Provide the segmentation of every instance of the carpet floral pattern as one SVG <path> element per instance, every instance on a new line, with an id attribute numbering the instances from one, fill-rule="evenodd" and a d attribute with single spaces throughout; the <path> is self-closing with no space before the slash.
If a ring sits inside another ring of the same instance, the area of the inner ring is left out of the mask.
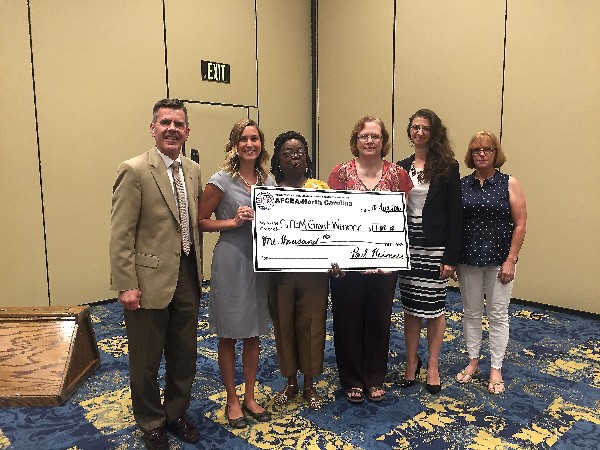
<path id="1" fill-rule="evenodd" d="M 224 416 L 224 394 L 217 363 L 217 338 L 208 333 L 208 295 L 210 287 L 207 282 L 203 290 L 198 332 L 197 375 L 193 387 L 193 398 L 189 413 L 199 426 L 202 438 L 197 444 L 184 444 L 170 436 L 172 449 L 332 449 L 379 449 L 589 449 L 600 448 L 600 335 L 597 318 L 547 310 L 529 305 L 511 304 L 511 336 L 504 367 L 506 392 L 498 397 L 488 394 L 489 356 L 485 339 L 481 376 L 466 384 L 457 383 L 453 376 L 468 363 L 462 333 L 462 311 L 459 293 L 450 291 L 447 300 L 447 327 L 441 359 L 442 392 L 434 397 L 424 390 L 426 363 L 418 377 L 421 383 L 402 391 L 397 383 L 403 374 L 404 346 L 402 314 L 399 300 L 395 300 L 385 401 L 378 403 L 351 404 L 345 400 L 339 386 L 335 364 L 331 317 L 329 313 L 324 374 L 316 379 L 317 388 L 329 400 L 320 411 L 309 410 L 301 395 L 284 407 L 277 407 L 272 401 L 274 393 L 283 388 L 285 381 L 279 374 L 273 334 L 262 338 L 258 378 L 258 400 L 274 413 L 270 423 L 251 422 L 252 426 L 243 430 L 230 430 Z M 128 379 L 128 351 L 121 306 L 116 301 L 91 306 L 92 317 L 102 365 L 63 406 L 0 408 L 0 449 L 70 450 L 113 449 L 125 450 L 145 448 L 132 416 Z M 427 351 L 423 333 L 420 345 L 420 356 L 427 362 Z M 238 389 L 244 392 L 240 375 Z M 241 357 L 238 371 L 241 375 Z"/>

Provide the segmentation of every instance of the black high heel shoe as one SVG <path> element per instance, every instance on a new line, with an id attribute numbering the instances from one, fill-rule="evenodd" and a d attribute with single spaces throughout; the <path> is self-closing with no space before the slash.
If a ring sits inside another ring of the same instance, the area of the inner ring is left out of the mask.
<path id="1" fill-rule="evenodd" d="M 430 393 L 435 395 L 441 391 L 441 384 L 437 385 L 433 385 L 429 384 L 426 383 L 426 390 Z"/>
<path id="2" fill-rule="evenodd" d="M 411 387 L 415 385 L 417 381 L 417 377 L 419 373 L 422 366 L 422 361 L 418 355 L 418 362 L 417 367 L 415 373 L 415 378 L 411 380 L 406 380 L 408 379 L 403 378 L 400 383 L 400 388 L 407 388 Z"/>
<path id="3" fill-rule="evenodd" d="M 426 389 L 429 393 L 434 395 L 439 393 L 441 390 L 441 384 L 435 384 L 437 385 L 430 384 L 426 382 L 426 386 L 425 384 Z"/>

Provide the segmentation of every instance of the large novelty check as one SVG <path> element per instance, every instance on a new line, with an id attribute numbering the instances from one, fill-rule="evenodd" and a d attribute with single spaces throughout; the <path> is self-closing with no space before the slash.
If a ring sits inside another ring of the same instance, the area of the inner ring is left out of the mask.
<path id="1" fill-rule="evenodd" d="M 252 204 L 255 214 L 253 225 L 254 271 L 327 271 L 333 262 L 346 270 L 404 270 L 410 268 L 405 201 L 405 193 L 374 191 L 348 191 L 252 186 Z"/>

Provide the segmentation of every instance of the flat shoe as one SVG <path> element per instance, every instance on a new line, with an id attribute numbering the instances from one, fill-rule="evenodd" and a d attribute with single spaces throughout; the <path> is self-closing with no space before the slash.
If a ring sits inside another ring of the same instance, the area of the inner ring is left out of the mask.
<path id="1" fill-rule="evenodd" d="M 365 400 L 364 399 L 363 389 L 354 387 L 355 388 L 350 388 L 345 390 L 345 396 L 348 401 L 352 403 L 361 403 Z"/>
<path id="2" fill-rule="evenodd" d="M 323 398 L 312 388 L 304 388 L 303 393 L 303 397 L 308 403 L 310 409 L 315 410 L 319 410 L 324 403 Z"/>
<path id="3" fill-rule="evenodd" d="M 488 385 L 488 390 L 491 394 L 498 395 L 502 394 L 505 392 L 505 388 L 504 383 L 502 380 L 498 381 L 499 380 L 491 380 L 490 378 Z"/>
<path id="4" fill-rule="evenodd" d="M 466 383 L 470 382 L 473 378 L 478 376 L 481 372 L 479 368 L 474 372 L 469 371 L 467 367 L 459 372 L 456 376 L 455 378 L 457 382 L 462 383 Z M 458 378 L 461 377 L 460 379 Z"/>
<path id="5" fill-rule="evenodd" d="M 259 422 L 267 422 L 271 420 L 271 415 L 266 409 L 260 413 L 256 413 L 252 411 L 246 406 L 245 402 L 243 403 L 242 404 L 242 410 L 245 414 L 246 413 Z"/>
<path id="6" fill-rule="evenodd" d="M 281 406 L 287 403 L 294 397 L 297 395 L 298 391 L 297 385 L 293 384 L 286 384 L 283 390 L 277 393 L 274 397 L 274 403 Z"/>
<path id="7" fill-rule="evenodd" d="M 225 416 L 231 428 L 236 429 L 243 429 L 247 427 L 248 423 L 244 415 L 235 419 L 231 419 L 228 415 L 227 410 L 227 406 L 225 406 Z"/>
<path id="8" fill-rule="evenodd" d="M 375 386 L 377 387 L 373 387 L 369 388 L 368 393 L 368 399 L 374 402 L 378 402 L 382 401 L 385 397 L 386 393 L 383 387 L 381 386 Z M 374 396 L 373 393 L 381 390 L 382 394 L 378 395 L 379 396 Z"/>

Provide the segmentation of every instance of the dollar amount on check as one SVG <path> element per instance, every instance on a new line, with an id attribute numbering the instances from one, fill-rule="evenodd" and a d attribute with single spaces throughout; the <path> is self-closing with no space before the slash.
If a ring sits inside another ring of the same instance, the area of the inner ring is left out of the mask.
<path id="1" fill-rule="evenodd" d="M 253 254 L 255 271 L 328 271 L 333 263 L 337 263 L 343 270 L 410 270 L 408 243 L 405 194 L 396 192 L 327 190 L 257 186 L 252 186 L 252 200 L 255 216 L 253 223 Z"/>

